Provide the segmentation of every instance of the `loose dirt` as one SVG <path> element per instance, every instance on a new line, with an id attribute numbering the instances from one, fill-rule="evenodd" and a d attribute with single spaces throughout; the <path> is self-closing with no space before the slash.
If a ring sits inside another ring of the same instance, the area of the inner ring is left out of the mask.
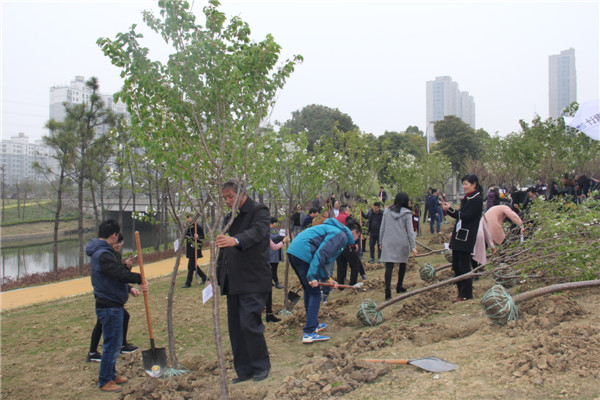
<path id="1" fill-rule="evenodd" d="M 306 345 L 300 342 L 305 317 L 301 300 L 291 314 L 278 323 L 266 325 L 265 332 L 271 356 L 272 370 L 269 378 L 261 382 L 230 383 L 234 374 L 226 327 L 226 312 L 221 298 L 223 345 L 225 349 L 229 392 L 231 399 L 452 399 L 600 399 L 600 289 L 584 289 L 536 298 L 519 305 L 520 319 L 503 326 L 494 325 L 484 314 L 478 300 L 493 283 L 487 276 L 473 283 L 475 300 L 454 304 L 450 301 L 456 296 L 456 286 L 446 286 L 398 302 L 382 309 L 383 323 L 375 327 L 364 327 L 355 314 L 362 301 L 369 298 L 378 303 L 383 302 L 383 265 L 366 264 L 367 278 L 361 291 L 347 289 L 331 292 L 328 303 L 321 306 L 320 321 L 330 325 L 323 333 L 331 336 L 331 341 Z M 195 284 L 191 289 L 179 290 L 185 275 L 181 272 L 176 284 L 175 317 L 175 346 L 179 361 L 189 372 L 177 377 L 154 379 L 147 377 L 142 367 L 140 352 L 122 355 L 117 363 L 118 374 L 131 378 L 121 393 L 112 397 L 124 399 L 220 399 L 220 377 L 213 344 L 210 305 L 200 303 L 200 288 Z M 58 374 L 51 366 L 52 352 L 46 366 L 39 356 L 22 354 L 36 350 L 51 352 L 49 342 L 23 337 L 20 351 L 3 346 L 3 398 L 110 398 L 96 389 L 98 365 L 83 362 L 94 320 L 92 298 L 81 298 L 77 300 L 63 300 L 62 304 L 72 301 L 74 306 L 84 303 L 88 310 L 70 312 L 89 315 L 70 328 L 70 344 L 59 357 L 68 370 Z M 414 366 L 391 366 L 363 362 L 365 358 L 412 359 L 434 356 L 458 365 L 458 369 L 450 372 L 431 373 Z M 168 278 L 159 278 L 151 283 L 153 297 L 153 324 L 159 347 L 167 347 L 166 323 L 164 316 Z M 132 300 L 127 307 L 132 316 L 130 331 L 140 350 L 149 348 L 141 301 Z M 444 256 L 439 254 L 412 262 L 405 281 L 409 291 L 429 285 L 419 278 L 419 266 L 428 261 L 437 266 L 447 263 Z M 17 310 L 3 316 L 3 323 L 20 324 L 27 330 L 34 324 L 31 320 L 19 320 Z M 273 290 L 275 312 L 282 310 L 284 290 Z M 453 276 L 451 270 L 442 270 L 434 279 L 434 283 Z M 27 387 L 18 384 L 21 374 L 36 377 L 26 380 Z M 418 239 L 424 244 L 439 248 L 427 241 L 427 236 Z M 39 310 L 46 313 L 54 312 L 51 306 Z M 46 330 L 51 329 L 53 321 L 46 321 Z M 283 263 L 280 267 L 280 279 L 283 275 Z"/>

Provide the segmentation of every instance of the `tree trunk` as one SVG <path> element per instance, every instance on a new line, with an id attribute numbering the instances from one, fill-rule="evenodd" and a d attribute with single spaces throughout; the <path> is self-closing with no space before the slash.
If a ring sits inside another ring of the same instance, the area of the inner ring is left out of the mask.
<path id="1" fill-rule="evenodd" d="M 84 180 L 83 169 L 78 178 L 78 235 L 79 257 L 79 270 L 80 274 L 83 274 L 84 256 L 84 251 L 83 234 L 84 228 L 83 224 L 84 210 L 83 196 Z"/>
<path id="2" fill-rule="evenodd" d="M 58 237 L 59 229 L 60 217 L 62 206 L 62 195 L 64 184 L 65 172 L 63 168 L 61 168 L 59 180 L 58 184 L 57 197 L 57 203 L 56 207 L 53 234 L 53 271 L 56 272 L 58 271 Z"/>
<path id="3" fill-rule="evenodd" d="M 95 193 L 95 189 L 93 184 L 90 180 L 90 189 L 92 201 L 92 203 L 94 211 L 95 225 L 99 227 L 100 221 L 100 215 L 96 199 Z"/>
<path id="4" fill-rule="evenodd" d="M 600 286 L 600 279 L 596 280 L 574 282 L 571 282 L 553 285 L 536 289 L 513 296 L 513 300 L 515 304 L 517 304 L 531 299 L 537 297 L 544 295 L 563 291 L 568 290 L 577 289 L 581 289 Z"/>

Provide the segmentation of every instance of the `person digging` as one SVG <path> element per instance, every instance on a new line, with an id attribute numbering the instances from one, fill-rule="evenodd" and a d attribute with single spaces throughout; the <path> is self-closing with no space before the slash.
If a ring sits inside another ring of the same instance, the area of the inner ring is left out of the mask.
<path id="1" fill-rule="evenodd" d="M 290 263 L 301 283 L 304 293 L 304 302 L 306 314 L 306 321 L 303 331 L 302 342 L 306 344 L 329 340 L 330 337 L 318 334 L 328 325 L 317 321 L 321 302 L 321 292 L 319 286 L 319 280 L 325 280 L 337 288 L 338 284 L 329 275 L 325 269 L 325 265 L 334 261 L 346 246 L 354 244 L 360 235 L 361 228 L 357 221 L 349 220 L 346 227 L 333 218 L 329 218 L 323 223 L 300 232 L 291 243 L 287 251 Z"/>

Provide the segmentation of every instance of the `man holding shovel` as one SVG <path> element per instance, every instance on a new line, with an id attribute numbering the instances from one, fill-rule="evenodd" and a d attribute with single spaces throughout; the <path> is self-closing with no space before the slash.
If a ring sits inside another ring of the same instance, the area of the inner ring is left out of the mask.
<path id="1" fill-rule="evenodd" d="M 142 284 L 141 274 L 130 272 L 116 257 L 112 246 L 117 242 L 120 231 L 120 227 L 117 221 L 110 219 L 100 223 L 98 238 L 91 241 L 86 248 L 86 253 L 90 258 L 92 284 L 96 301 L 96 315 L 102 325 L 103 339 L 103 349 L 99 372 L 99 386 L 102 391 L 111 392 L 117 392 L 121 390 L 120 384 L 127 382 L 127 379 L 116 374 L 116 362 L 121 349 L 123 338 L 124 305 L 129 297 L 129 283 Z M 146 281 L 141 287 L 142 291 L 148 292 L 148 284 Z"/>
<path id="2" fill-rule="evenodd" d="M 354 244 L 360 235 L 360 225 L 355 221 L 348 221 L 347 226 L 342 225 L 339 221 L 330 218 L 321 224 L 307 229 L 299 233 L 291 243 L 287 252 L 289 260 L 300 281 L 304 291 L 304 302 L 306 314 L 306 323 L 303 329 L 303 343 L 310 343 L 329 340 L 329 336 L 323 336 L 319 334 L 327 325 L 318 323 L 318 316 L 321 300 L 321 292 L 319 286 L 319 280 L 327 280 L 335 289 L 338 285 L 326 271 L 325 265 L 334 261 L 346 246 Z"/>

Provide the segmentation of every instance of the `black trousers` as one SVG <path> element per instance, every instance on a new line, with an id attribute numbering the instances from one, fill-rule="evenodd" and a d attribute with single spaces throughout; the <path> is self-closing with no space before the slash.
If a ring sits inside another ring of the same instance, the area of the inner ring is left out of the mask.
<path id="1" fill-rule="evenodd" d="M 204 282 L 207 280 L 207 275 L 196 265 L 196 261 L 194 257 L 192 257 L 188 259 L 188 272 L 186 280 L 186 284 L 191 285 L 193 278 L 194 275 L 194 271 L 196 271 Z"/>
<path id="2" fill-rule="evenodd" d="M 471 271 L 471 265 L 472 257 L 471 253 L 463 251 L 452 250 L 452 268 L 456 276 L 462 275 Z M 473 299 L 473 279 L 468 279 L 456 283 L 458 291 L 458 296 L 467 299 Z"/>
<path id="3" fill-rule="evenodd" d="M 361 264 L 358 253 L 352 250 L 350 246 L 346 246 L 340 254 L 336 260 L 337 266 L 337 282 L 340 284 L 345 284 L 346 277 L 348 265 L 350 266 L 350 280 L 349 285 L 353 285 L 357 283 L 358 275 L 361 268 Z"/>
<path id="4" fill-rule="evenodd" d="M 262 293 L 253 293 L 233 295 L 227 295 L 228 324 L 230 341 L 231 342 L 234 366 L 238 377 L 244 377 L 251 376 L 270 368 L 270 361 L 269 354 L 264 334 L 264 326 L 262 322 L 262 314 L 267 300 L 268 292 Z"/>
<path id="5" fill-rule="evenodd" d="M 278 269 L 279 262 L 275 263 L 270 263 L 272 274 L 272 279 L 275 284 L 279 283 L 277 271 Z"/>
<path id="6" fill-rule="evenodd" d="M 391 285 L 394 266 L 396 264 L 389 262 L 385 262 L 385 273 L 384 277 L 385 281 L 385 295 L 386 299 L 391 298 Z M 399 291 L 403 286 L 403 281 L 405 276 L 406 268 L 406 263 L 399 263 L 398 278 L 396 287 L 396 291 Z"/>
<path id="7" fill-rule="evenodd" d="M 370 236 L 369 240 L 370 256 L 371 259 L 374 259 L 375 251 L 375 246 L 377 246 L 378 252 L 378 261 L 381 256 L 381 248 L 378 246 L 380 245 L 379 238 L 379 233 L 371 233 Z"/>

